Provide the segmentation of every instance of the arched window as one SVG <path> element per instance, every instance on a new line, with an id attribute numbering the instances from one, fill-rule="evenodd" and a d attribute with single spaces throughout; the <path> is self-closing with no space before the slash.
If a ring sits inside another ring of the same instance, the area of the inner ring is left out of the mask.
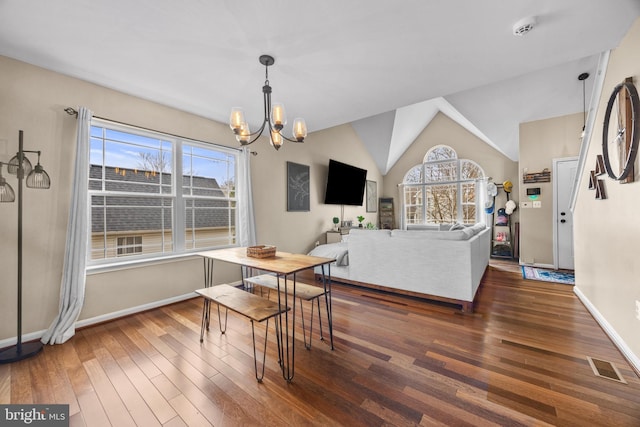
<path id="1" fill-rule="evenodd" d="M 482 210 L 480 204 L 480 180 L 485 177 L 484 171 L 477 163 L 466 159 L 458 159 L 455 150 L 445 145 L 438 145 L 433 147 L 426 153 L 422 164 L 417 165 L 407 172 L 403 181 L 403 203 L 404 221 L 405 225 L 420 224 L 460 223 L 471 224 L 481 221 Z"/>

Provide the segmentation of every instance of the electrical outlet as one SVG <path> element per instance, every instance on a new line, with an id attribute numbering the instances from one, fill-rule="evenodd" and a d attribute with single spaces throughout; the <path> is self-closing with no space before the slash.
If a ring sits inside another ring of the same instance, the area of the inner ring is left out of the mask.
<path id="1" fill-rule="evenodd" d="M 639 321 L 640 319 L 640 301 L 638 300 L 635 301 L 636 309 L 636 317 Z"/>
<path id="2" fill-rule="evenodd" d="M 520 206 L 522 209 L 531 208 L 531 202 L 522 202 L 521 201 Z"/>
<path id="3" fill-rule="evenodd" d="M 541 201 L 533 201 L 533 208 L 541 208 Z"/>

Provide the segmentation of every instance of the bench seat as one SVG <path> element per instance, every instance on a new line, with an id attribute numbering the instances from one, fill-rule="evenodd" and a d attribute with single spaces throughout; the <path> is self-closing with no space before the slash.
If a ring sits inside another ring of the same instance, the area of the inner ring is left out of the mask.
<path id="1" fill-rule="evenodd" d="M 267 344 L 268 340 L 268 322 L 270 318 L 277 316 L 289 310 L 289 308 L 280 307 L 278 303 L 226 284 L 222 284 L 214 286 L 208 287 L 196 290 L 195 292 L 204 298 L 204 302 L 200 338 L 200 342 L 203 342 L 204 334 L 204 329 L 209 330 L 210 316 L 210 306 L 211 302 L 216 303 L 218 308 L 218 317 L 220 330 L 223 335 L 226 331 L 228 315 L 228 310 L 233 311 L 251 320 L 253 345 L 255 374 L 258 382 L 262 382 L 264 376 Z M 256 344 L 254 323 L 266 321 L 262 366 L 262 371 L 260 375 L 258 373 L 258 366 L 256 350 Z M 223 324 L 220 313 L 220 306 L 225 307 L 225 320 Z M 278 324 L 276 319 L 276 334 Z M 278 351 L 280 355 L 280 347 Z"/>

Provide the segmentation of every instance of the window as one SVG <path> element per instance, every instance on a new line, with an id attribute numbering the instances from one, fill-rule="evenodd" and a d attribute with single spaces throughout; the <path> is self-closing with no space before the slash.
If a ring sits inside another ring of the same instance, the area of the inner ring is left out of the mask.
<path id="1" fill-rule="evenodd" d="M 192 250 L 233 245 L 236 240 L 235 177 L 238 151 L 205 143 L 122 125 L 93 118 L 91 129 L 91 141 L 89 186 L 91 247 L 89 262 L 94 264 L 114 262 L 116 258 L 128 257 L 140 259 L 184 253 Z"/>
<path id="2" fill-rule="evenodd" d="M 120 256 L 132 254 L 137 253 L 142 253 L 142 236 L 127 236 L 123 237 L 117 237 L 117 255 Z"/>
<path id="3" fill-rule="evenodd" d="M 482 168 L 473 161 L 464 159 L 457 159 L 457 153 L 451 147 L 440 145 L 430 149 L 424 157 L 424 162 L 408 171 L 403 180 L 404 194 L 403 200 L 405 217 L 405 224 L 431 224 L 459 222 L 469 224 L 480 222 L 480 214 L 483 210 L 478 206 L 480 202 L 478 196 L 478 180 L 485 177 Z"/>

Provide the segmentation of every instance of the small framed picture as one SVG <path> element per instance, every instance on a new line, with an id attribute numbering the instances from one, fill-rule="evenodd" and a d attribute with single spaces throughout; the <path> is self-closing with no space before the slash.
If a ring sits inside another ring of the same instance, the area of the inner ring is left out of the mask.
<path id="1" fill-rule="evenodd" d="M 308 165 L 304 165 L 291 162 L 287 162 L 287 211 L 294 212 L 299 212 L 310 211 L 310 168 Z"/>

